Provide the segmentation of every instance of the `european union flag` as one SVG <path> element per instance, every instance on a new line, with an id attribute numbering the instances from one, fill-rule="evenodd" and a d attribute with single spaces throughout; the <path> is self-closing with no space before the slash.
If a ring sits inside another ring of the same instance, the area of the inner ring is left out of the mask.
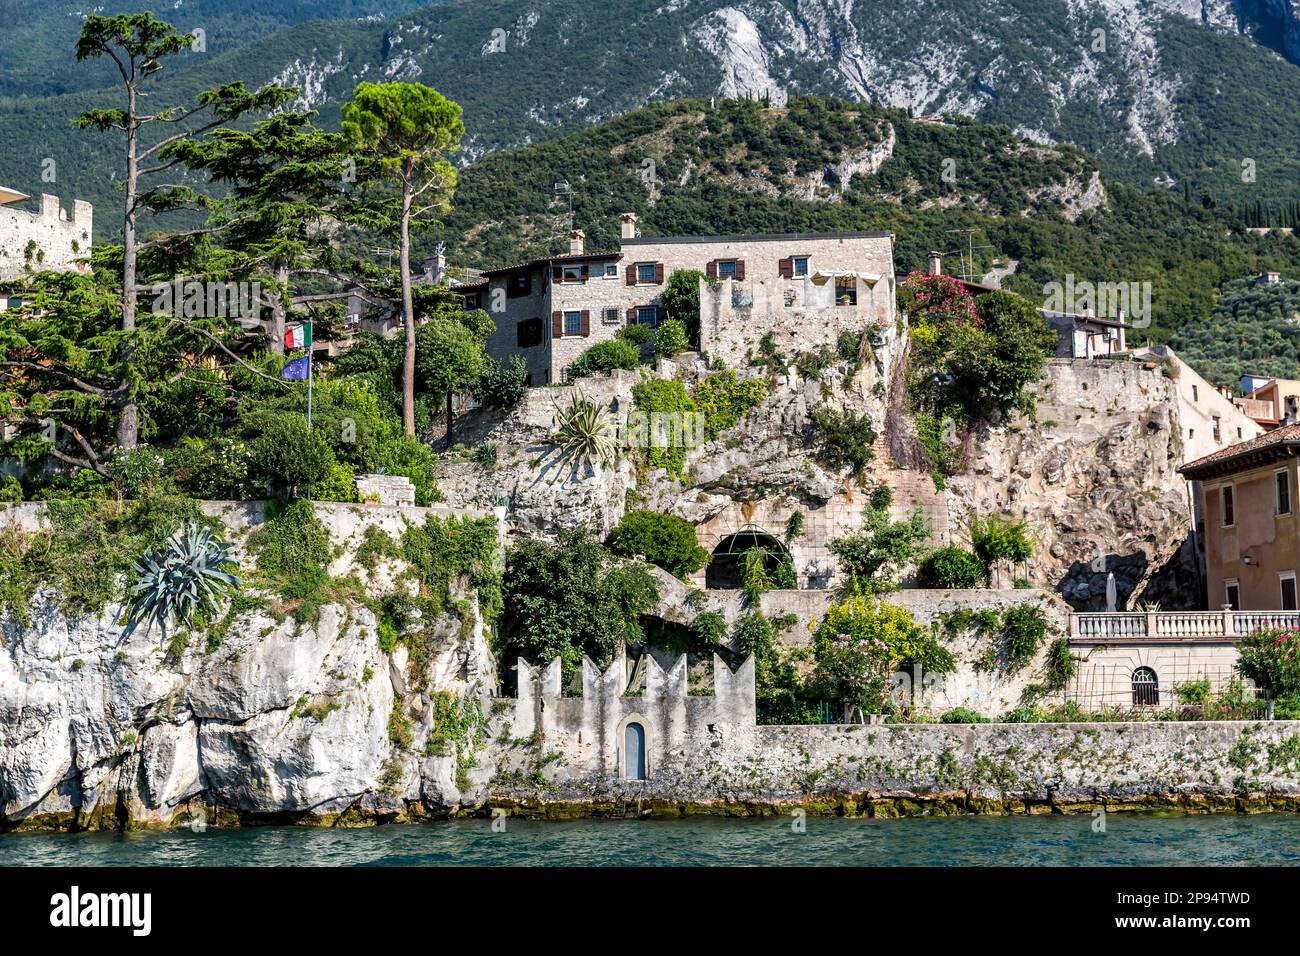
<path id="1" fill-rule="evenodd" d="M 302 356 L 291 360 L 284 365 L 281 375 L 283 379 L 300 380 L 307 380 L 309 376 L 309 372 L 310 366 L 308 357 Z"/>

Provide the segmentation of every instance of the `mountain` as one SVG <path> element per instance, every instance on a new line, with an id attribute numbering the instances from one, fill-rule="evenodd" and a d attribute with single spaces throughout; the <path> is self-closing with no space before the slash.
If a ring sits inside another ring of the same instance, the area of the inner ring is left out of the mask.
<path id="1" fill-rule="evenodd" d="M 77 64 L 74 47 L 86 12 L 107 16 L 149 9 L 150 5 L 128 0 L 106 0 L 89 9 L 79 0 L 5 0 L 5 28 L 0 33 L 0 96 L 28 97 L 52 95 L 96 88 L 114 80 L 112 63 Z M 156 15 L 186 32 L 202 31 L 204 51 L 180 62 L 181 70 L 201 65 L 206 58 L 236 49 L 295 24 L 321 19 L 380 21 L 428 5 L 436 0 L 275 0 L 174 0 L 167 6 L 155 6 Z"/>

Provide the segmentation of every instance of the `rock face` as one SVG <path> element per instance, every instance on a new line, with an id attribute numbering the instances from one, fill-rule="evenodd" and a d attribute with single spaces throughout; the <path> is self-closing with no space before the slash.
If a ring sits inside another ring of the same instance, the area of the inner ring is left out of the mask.
<path id="1" fill-rule="evenodd" d="M 1027 520 L 1038 542 L 1028 578 L 1035 584 L 1054 589 L 1077 606 L 1104 610 L 1107 576 L 1114 573 L 1120 609 L 1132 598 L 1155 600 L 1168 609 L 1197 606 L 1200 599 L 1199 577 L 1182 550 L 1191 530 L 1187 485 L 1175 470 L 1183 461 L 1173 385 L 1160 371 L 1130 362 L 1053 360 L 1038 388 L 1037 421 L 1018 419 L 980 431 L 967 446 L 968 472 L 948 480 L 950 523 L 954 529 L 967 529 L 972 515 L 1002 514 Z"/>
<path id="2" fill-rule="evenodd" d="M 123 642 L 113 606 L 101 616 L 66 617 L 48 600 L 37 600 L 29 624 L 6 623 L 0 655 L 0 826 L 82 827 L 165 824 L 233 815 L 240 819 L 309 817 L 327 821 L 401 817 L 447 809 L 466 799 L 456 784 L 455 757 L 422 758 L 432 725 L 432 709 L 423 695 L 411 693 L 405 651 L 390 655 L 381 650 L 373 613 L 330 604 L 310 626 L 256 612 L 239 618 L 215 653 L 191 647 L 176 661 L 159 647 L 158 635 L 137 632 Z M 490 656 L 478 621 L 468 628 L 451 616 L 436 623 L 429 687 L 461 698 L 490 669 Z M 408 721 L 410 738 L 401 741 L 393 727 Z"/>

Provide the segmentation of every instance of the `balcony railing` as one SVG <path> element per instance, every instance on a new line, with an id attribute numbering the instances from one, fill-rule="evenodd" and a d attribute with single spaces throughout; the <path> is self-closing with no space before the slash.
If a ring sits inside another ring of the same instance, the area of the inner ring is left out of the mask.
<path id="1" fill-rule="evenodd" d="M 1156 642 L 1213 641 L 1235 641 L 1263 629 L 1272 628 L 1300 628 L 1300 612 L 1284 611 L 1217 611 L 1157 612 L 1122 612 L 1076 613 L 1071 615 L 1070 640 L 1077 643 L 1098 643 L 1144 641 Z"/>

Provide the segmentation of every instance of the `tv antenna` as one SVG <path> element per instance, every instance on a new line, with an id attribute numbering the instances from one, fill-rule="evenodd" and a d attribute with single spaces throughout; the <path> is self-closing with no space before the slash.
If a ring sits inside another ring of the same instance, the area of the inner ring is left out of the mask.
<path id="1" fill-rule="evenodd" d="M 964 235 L 966 239 L 964 251 L 959 244 L 958 251 L 962 261 L 962 271 L 958 277 L 967 281 L 975 282 L 983 277 L 974 275 L 973 251 L 977 249 L 984 250 L 993 250 L 994 246 L 987 244 L 976 245 L 972 242 L 976 229 L 955 229 L 946 231 L 950 234 Z"/>
<path id="2" fill-rule="evenodd" d="M 391 269 L 392 267 L 392 257 L 397 254 L 398 251 L 394 249 L 382 247 L 376 247 L 374 251 L 377 256 L 387 256 L 387 261 L 386 268 Z"/>

